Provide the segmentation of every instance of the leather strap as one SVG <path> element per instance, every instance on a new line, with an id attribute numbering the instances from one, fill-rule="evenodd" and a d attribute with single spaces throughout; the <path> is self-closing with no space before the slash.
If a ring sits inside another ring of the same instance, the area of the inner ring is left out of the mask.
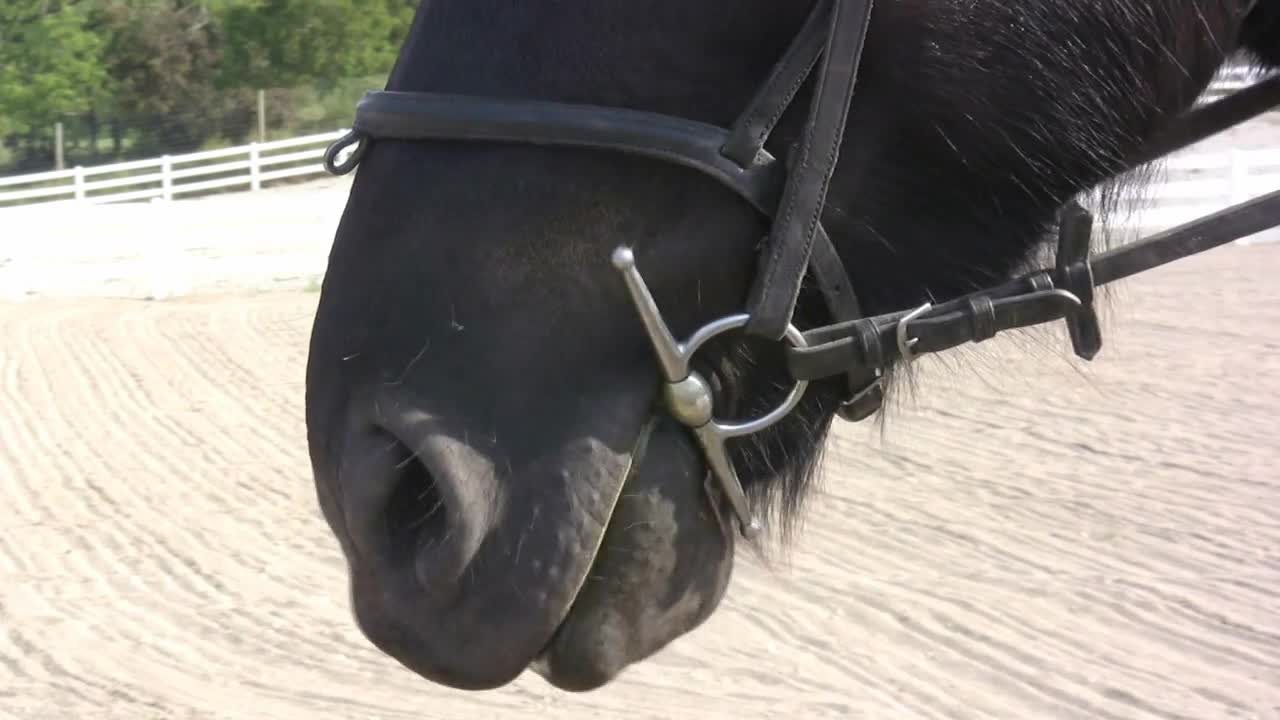
<path id="1" fill-rule="evenodd" d="M 834 0 L 826 49 L 816 83 L 810 117 L 790 168 L 790 172 L 748 308 L 751 320 L 744 330 L 752 335 L 780 340 L 792 318 L 804 274 L 808 265 L 829 185 L 839 154 L 872 10 L 872 0 Z"/>
<path id="2" fill-rule="evenodd" d="M 703 123 L 650 112 L 590 105 L 419 92 L 376 91 L 367 93 L 358 105 L 352 131 L 365 138 L 379 139 L 496 142 L 602 149 L 652 158 L 695 169 L 721 182 L 768 216 L 772 214 L 784 180 L 784 168 L 775 158 L 761 150 L 749 164 L 740 166 L 720 153 L 728 135 L 724 129 Z"/>
<path id="3" fill-rule="evenodd" d="M 1102 346 L 1100 329 L 1092 307 L 1094 288 L 1222 245 L 1280 225 L 1280 191 L 1223 210 L 1109 252 L 1090 261 L 1088 255 L 1093 221 L 1087 210 L 1072 202 L 1061 211 L 1059 245 L 1054 271 L 1037 272 L 987 290 L 965 296 L 933 308 L 906 324 L 903 335 L 917 340 L 911 349 L 912 356 L 984 340 L 1004 330 L 1066 318 L 1075 353 L 1090 360 Z M 909 313 L 903 311 L 858 321 L 838 323 L 806 332 L 809 348 L 788 350 L 788 363 L 796 380 L 812 380 L 849 372 L 850 368 L 884 368 L 903 354 L 897 345 L 898 325 Z M 1280 75 L 1276 75 L 1183 115 L 1139 151 L 1122 173 L 1181 149 L 1280 106 Z"/>
<path id="4" fill-rule="evenodd" d="M 827 43 L 827 24 L 831 14 L 831 0 L 819 0 L 805 23 L 780 61 L 775 64 L 769 76 L 730 130 L 730 136 L 722 149 L 722 154 L 741 165 L 746 166 L 764 147 L 773 130 L 812 71 Z"/>
<path id="5" fill-rule="evenodd" d="M 841 260 L 832 242 L 820 224 L 810 262 L 810 268 L 835 323 L 851 322 L 863 316 L 863 311 Z M 879 409 L 883 400 L 883 389 L 880 385 L 880 366 L 871 367 L 851 365 L 846 368 L 847 397 L 838 411 L 844 419 L 854 422 L 864 419 Z"/>
<path id="6" fill-rule="evenodd" d="M 1129 162 L 1126 170 L 1131 170 L 1152 161 L 1178 151 L 1280 106 L 1280 74 L 1277 74 L 1188 112 L 1145 145 L 1141 151 Z"/>
<path id="7" fill-rule="evenodd" d="M 741 165 L 747 165 L 762 151 L 772 132 L 812 72 L 829 41 L 828 25 L 832 23 L 832 0 L 819 0 L 782 58 L 730 130 L 722 154 Z M 813 247 L 808 264 L 833 321 L 837 324 L 862 318 L 863 312 L 839 254 L 819 222 L 816 227 Z M 847 376 L 848 395 L 839 412 L 849 421 L 861 420 L 879 408 L 883 399 L 878 372 L 850 366 Z"/>
<path id="8" fill-rule="evenodd" d="M 1086 310 L 1094 288 L 1244 238 L 1280 224 L 1280 189 L 1267 195 L 1231 207 L 1088 260 L 1058 264 L 1055 269 L 1035 272 L 991 289 L 946 302 L 905 323 L 904 335 L 915 340 L 910 352 L 913 356 L 940 351 L 991 336 L 998 332 L 1074 317 Z M 899 326 L 910 312 L 900 311 L 839 325 L 824 327 L 805 334 L 810 347 L 788 349 L 788 365 L 794 379 L 811 381 L 848 372 L 849 366 L 884 367 L 903 356 L 897 340 Z M 1078 354 L 1089 359 L 1101 344 L 1094 320 L 1071 334 Z M 1063 224 L 1063 244 L 1077 241 L 1069 215 Z"/>
<path id="9" fill-rule="evenodd" d="M 1280 189 L 1263 196 L 1241 203 L 1103 254 L 1092 261 L 1093 276 L 1097 285 L 1104 285 L 1163 265 L 1261 232 L 1280 225 Z"/>

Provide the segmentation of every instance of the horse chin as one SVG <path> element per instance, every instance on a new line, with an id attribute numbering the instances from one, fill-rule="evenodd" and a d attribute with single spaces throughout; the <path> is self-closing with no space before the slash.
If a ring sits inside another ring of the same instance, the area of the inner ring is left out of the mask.
<path id="1" fill-rule="evenodd" d="M 564 620 L 529 669 L 559 689 L 576 692 L 595 690 L 614 680 L 626 667 L 650 657 L 681 636 L 697 628 L 715 611 L 727 588 L 733 564 L 735 534 L 726 508 L 716 507 L 704 487 L 705 468 L 686 430 L 665 420 L 656 427 L 647 448 L 629 474 L 588 575 Z"/>

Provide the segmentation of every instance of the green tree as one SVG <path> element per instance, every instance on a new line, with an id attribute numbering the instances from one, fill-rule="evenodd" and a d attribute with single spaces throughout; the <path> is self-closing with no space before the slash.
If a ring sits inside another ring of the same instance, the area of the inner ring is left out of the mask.
<path id="1" fill-rule="evenodd" d="M 140 150 L 176 151 L 193 149 L 214 135 L 242 133 L 252 121 L 252 100 L 241 93 L 223 91 L 217 85 L 223 54 L 223 34 L 219 29 L 217 13 L 227 2 L 216 4 L 191 0 L 98 0 L 97 29 L 104 39 L 103 60 L 107 71 L 114 80 L 114 92 L 98 113 L 113 119 L 118 147 L 121 126 L 132 127 L 138 135 Z"/>
<path id="2" fill-rule="evenodd" d="M 223 25 L 227 40 L 222 76 L 224 84 L 257 87 L 277 87 L 335 81 L 339 79 L 387 72 L 393 64 L 401 42 L 410 26 L 417 1 L 413 0 L 247 0 L 230 4 L 224 10 Z"/>
<path id="3" fill-rule="evenodd" d="M 49 126 L 64 115 L 85 112 L 109 87 L 108 76 L 101 64 L 102 39 L 89 30 L 91 2 L 44 0 L 0 0 L 0 137 L 30 133 L 34 130 Z"/>
<path id="4" fill-rule="evenodd" d="M 366 84 L 385 76 L 410 25 L 418 0 L 0 0 L 0 140 L 19 151 L 19 155 L 44 156 L 48 142 L 45 131 L 56 120 L 68 120 L 68 149 L 99 161 L 100 135 L 106 130 L 114 141 L 108 155 L 174 152 L 196 148 L 212 139 L 243 140 L 251 130 L 256 109 L 253 94 L 259 88 L 273 90 L 268 103 L 269 125 L 285 132 L 304 127 L 329 128 L 347 120 L 351 103 Z"/>

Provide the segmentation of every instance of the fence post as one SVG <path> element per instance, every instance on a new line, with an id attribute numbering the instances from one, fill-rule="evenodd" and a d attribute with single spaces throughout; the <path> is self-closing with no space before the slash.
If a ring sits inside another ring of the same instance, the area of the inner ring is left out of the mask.
<path id="1" fill-rule="evenodd" d="M 64 127 L 62 122 L 58 121 L 55 125 L 55 170 L 60 171 L 65 168 L 64 141 Z"/>
<path id="2" fill-rule="evenodd" d="M 74 200 L 83 202 L 86 198 L 86 189 L 85 170 L 81 165 L 74 168 L 73 183 Z"/>
<path id="3" fill-rule="evenodd" d="M 261 189 L 261 180 L 260 153 L 258 143 L 250 143 L 249 149 L 250 191 L 257 191 Z"/>
<path id="4" fill-rule="evenodd" d="M 257 114 L 259 142 L 266 142 L 266 119 L 265 115 L 266 109 L 265 94 L 265 90 L 259 89 L 257 92 Z"/>
<path id="5" fill-rule="evenodd" d="M 168 155 L 161 156 L 161 196 L 163 200 L 168 201 L 172 200 L 172 189 L 173 183 L 172 170 L 172 158 Z"/>

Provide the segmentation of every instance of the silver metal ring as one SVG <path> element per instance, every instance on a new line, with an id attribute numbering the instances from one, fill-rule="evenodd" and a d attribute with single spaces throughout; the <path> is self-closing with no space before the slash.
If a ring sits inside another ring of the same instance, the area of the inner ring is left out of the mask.
<path id="1" fill-rule="evenodd" d="M 727 438 L 745 436 L 763 431 L 785 418 L 799 404 L 809 384 L 808 380 L 800 380 L 795 383 L 785 400 L 771 412 L 756 419 L 738 423 L 723 422 L 713 418 L 710 423 L 720 435 Z M 717 336 L 746 327 L 751 317 L 745 313 L 726 317 L 707 324 L 694 333 L 686 342 L 678 344 L 680 357 L 685 373 L 689 372 L 692 358 L 703 345 Z M 795 348 L 806 348 L 808 344 L 802 332 L 793 325 L 788 325 L 784 337 Z"/>
<path id="2" fill-rule="evenodd" d="M 789 393 L 779 406 L 767 414 L 756 419 L 736 423 L 722 422 L 713 418 L 712 423 L 720 434 L 726 437 L 739 437 L 760 432 L 781 421 L 797 407 L 809 385 L 809 380 L 797 380 Z M 793 325 L 788 325 L 784 337 L 793 347 L 804 348 L 808 346 L 802 332 Z"/>

